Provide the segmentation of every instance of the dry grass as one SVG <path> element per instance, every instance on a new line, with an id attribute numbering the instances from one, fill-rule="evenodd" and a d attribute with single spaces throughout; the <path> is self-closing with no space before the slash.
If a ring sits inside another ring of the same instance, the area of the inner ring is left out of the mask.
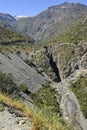
<path id="1" fill-rule="evenodd" d="M 22 111 L 23 115 L 27 117 L 31 116 L 30 115 L 29 109 L 26 109 L 28 108 L 24 105 L 22 105 L 24 104 L 17 100 L 11 100 L 10 97 L 9 97 L 4 94 L 0 93 L 0 101 L 3 102 L 8 105 L 15 108 L 16 109 Z"/>
<path id="2" fill-rule="evenodd" d="M 3 102 L 8 105 L 14 107 L 14 108 L 19 110 L 22 111 L 23 115 L 30 118 L 28 119 L 31 119 L 32 125 L 31 130 L 69 130 L 66 125 L 60 117 L 55 114 L 53 114 L 46 110 L 39 110 L 34 108 L 34 109 L 30 107 L 27 107 L 20 102 L 21 101 L 16 100 L 12 100 L 7 96 L 4 94 L 0 93 L 0 101 Z"/>

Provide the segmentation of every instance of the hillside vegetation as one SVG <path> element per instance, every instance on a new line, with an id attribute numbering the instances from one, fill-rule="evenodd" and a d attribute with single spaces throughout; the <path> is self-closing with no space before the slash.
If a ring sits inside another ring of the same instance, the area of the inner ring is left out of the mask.
<path id="1" fill-rule="evenodd" d="M 86 119 L 87 117 L 87 75 L 85 76 L 81 75 L 79 79 L 75 82 L 73 83 L 72 81 L 71 86 L 71 88 L 73 92 L 74 92 L 77 97 L 77 98 L 79 101 L 80 107 L 82 111 L 84 116 L 85 116 Z"/>
<path id="2" fill-rule="evenodd" d="M 65 43 L 63 42 L 67 43 L 65 42 L 71 43 L 76 43 L 76 44 L 80 42 L 84 42 L 87 41 L 87 16 L 84 17 L 75 24 L 70 28 L 66 31 L 63 33 L 59 35 L 61 36 L 57 36 L 53 38 L 50 42 L 53 43 L 51 42 L 56 43 L 62 42 Z"/>
<path id="3" fill-rule="evenodd" d="M 32 42 L 32 39 L 24 36 L 22 35 L 7 29 L 0 26 L 0 44 L 3 45 L 16 44 L 20 43 L 18 44 L 22 43 L 20 44 L 24 43 L 28 43 Z"/>

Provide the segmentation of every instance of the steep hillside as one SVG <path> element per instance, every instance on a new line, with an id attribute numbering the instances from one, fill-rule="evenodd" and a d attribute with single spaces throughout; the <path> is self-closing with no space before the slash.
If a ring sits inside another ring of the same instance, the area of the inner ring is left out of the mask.
<path id="1" fill-rule="evenodd" d="M 2 45 L 15 44 L 20 44 L 21 43 L 22 44 L 34 42 L 33 41 L 31 38 L 23 36 L 23 35 L 17 33 L 7 29 L 3 27 L 2 28 L 3 24 L 6 25 L 3 23 L 1 23 L 0 30 L 0 44 Z M 6 26 L 7 28 L 7 23 Z"/>
<path id="2" fill-rule="evenodd" d="M 39 89 L 43 83 L 45 83 L 46 80 L 49 80 L 49 78 L 47 79 L 48 78 L 44 76 L 46 75 L 42 75 L 36 71 L 36 69 L 32 67 L 34 66 L 32 62 L 32 66 L 28 65 L 28 59 L 29 61 L 28 57 L 19 51 L 16 53 L 11 51 L 10 53 L 8 48 L 5 52 L 2 46 L 2 49 L 0 55 L 0 70 L 5 73 L 10 74 L 13 76 L 14 82 L 18 85 L 23 83 L 24 84 L 27 86 L 29 91 L 32 92 L 30 91 L 35 91 Z"/>
<path id="3" fill-rule="evenodd" d="M 56 81 L 60 82 L 62 78 L 63 79 L 64 79 L 71 75 L 71 74 L 77 70 L 80 70 L 82 68 L 87 69 L 87 42 L 79 43 L 78 44 L 72 43 L 58 43 L 58 44 L 54 42 L 53 42 L 48 46 L 41 47 L 39 51 L 37 50 L 33 56 L 32 61 L 36 63 L 36 64 L 42 68 L 41 71 L 43 71 L 50 77 L 55 81 Z"/>
<path id="4" fill-rule="evenodd" d="M 56 36 L 55 35 L 55 34 L 59 34 L 58 35 L 62 32 L 67 29 L 77 20 L 84 15 L 87 14 L 87 6 L 84 5 L 79 3 L 76 4 L 72 3 L 68 3 L 66 2 L 60 5 L 50 7 L 46 10 L 42 12 L 38 15 L 34 17 L 27 18 L 19 20 L 13 23 L 13 26 L 15 30 L 27 35 L 30 35 L 34 40 L 35 38 L 36 42 L 41 41 L 43 41 L 49 38 L 50 37 Z"/>
<path id="5" fill-rule="evenodd" d="M 70 130 L 87 130 L 87 119 L 86 121 L 87 117 L 86 118 L 87 114 L 87 110 L 86 112 L 87 104 L 86 100 L 87 98 L 87 84 L 86 86 L 87 82 L 87 69 L 79 69 L 81 70 L 76 70 L 75 73 L 72 74 L 67 78 L 63 80 L 59 83 L 57 84 L 53 84 L 53 86 L 60 95 L 61 97 L 61 101 L 60 108 L 62 112 L 62 115 L 67 123 L 70 127 Z M 82 115 L 84 114 L 84 116 Z M 83 117 L 85 116 L 85 118 Z M 83 114 L 82 113 L 83 111 Z"/>
<path id="6" fill-rule="evenodd" d="M 77 23 L 73 25 L 73 26 L 63 33 L 60 34 L 60 36 L 57 36 L 52 39 L 52 41 L 50 40 L 48 44 L 52 43 L 56 43 L 65 42 L 72 43 L 73 42 L 77 44 L 80 42 L 86 42 L 87 40 L 87 15 L 81 18 L 81 19 L 77 21 Z"/>
<path id="7" fill-rule="evenodd" d="M 1 26 L 8 29 L 13 30 L 14 30 L 11 25 L 4 21 L 0 21 L 0 26 Z"/>
<path id="8" fill-rule="evenodd" d="M 3 21 L 9 24 L 11 24 L 11 23 L 16 21 L 16 19 L 12 16 L 8 14 L 0 13 L 0 21 Z"/>

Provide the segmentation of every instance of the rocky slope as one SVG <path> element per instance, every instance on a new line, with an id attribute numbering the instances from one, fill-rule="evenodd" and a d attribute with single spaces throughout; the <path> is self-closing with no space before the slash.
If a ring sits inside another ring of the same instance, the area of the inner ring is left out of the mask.
<path id="1" fill-rule="evenodd" d="M 9 24 L 11 24 L 11 23 L 16 21 L 16 19 L 12 16 L 8 14 L 0 13 L 0 21 L 3 21 Z"/>
<path id="2" fill-rule="evenodd" d="M 78 129 L 83 130 L 87 130 L 87 121 L 84 117 L 81 111 L 78 100 L 77 99 L 73 92 L 71 91 L 70 87 L 70 83 L 73 82 L 77 81 L 78 79 L 81 75 L 86 76 L 87 74 L 87 69 L 80 69 L 82 70 L 78 70 L 66 79 L 62 80 L 62 82 L 57 84 L 54 83 L 53 86 L 56 90 L 61 96 L 62 97 L 61 99 L 60 108 L 62 112 L 63 116 L 65 120 L 68 124 L 72 130 L 76 130 Z"/>
<path id="3" fill-rule="evenodd" d="M 60 81 L 65 78 L 66 78 L 71 75 L 71 74 L 77 70 L 82 69 L 80 68 L 87 69 L 87 42 L 83 42 L 85 43 L 77 43 L 79 44 L 71 43 L 63 43 L 53 44 L 48 46 L 44 46 L 44 47 L 39 50 L 41 51 L 36 51 L 36 54 L 33 55 L 33 60 L 36 64 L 42 68 L 42 72 L 43 71 L 50 77 L 55 81 Z M 46 69 L 47 68 L 49 69 Z"/>
<path id="4" fill-rule="evenodd" d="M 75 22 L 84 15 L 87 14 L 87 6 L 84 5 L 79 3 L 76 4 L 72 3 L 68 3 L 66 2 L 60 5 L 50 7 L 46 10 L 42 12 L 38 15 L 34 17 L 31 17 L 19 20 L 13 23 L 12 25 L 15 30 L 27 35 L 31 36 L 32 38 L 36 40 L 36 42 L 41 41 L 43 41 L 47 39 L 56 35 L 56 34 L 59 35 L 59 34 L 67 29 Z"/>
<path id="5" fill-rule="evenodd" d="M 20 51 L 20 54 L 18 54 L 12 53 L 8 51 L 6 52 L 7 51 L 0 53 L 0 70 L 5 73 L 10 74 L 12 74 L 14 81 L 17 85 L 22 84 L 22 83 L 26 85 L 28 88 L 28 89 L 30 92 L 35 91 L 40 88 L 43 83 L 45 83 L 46 79 L 47 81 L 47 76 L 46 78 L 43 74 L 43 76 L 37 72 L 34 68 L 31 67 L 25 62 L 27 58 L 23 53 L 22 55 Z M 23 56 L 24 60 L 22 58 Z M 49 78 L 48 79 L 49 81 Z"/>
<path id="6" fill-rule="evenodd" d="M 19 117 L 14 114 L 16 113 L 12 113 L 12 114 L 9 112 L 7 106 L 4 111 L 0 111 L 0 130 L 30 130 L 31 128 L 30 129 L 31 124 L 29 123 L 29 119 L 25 117 L 20 117 L 19 115 Z"/>

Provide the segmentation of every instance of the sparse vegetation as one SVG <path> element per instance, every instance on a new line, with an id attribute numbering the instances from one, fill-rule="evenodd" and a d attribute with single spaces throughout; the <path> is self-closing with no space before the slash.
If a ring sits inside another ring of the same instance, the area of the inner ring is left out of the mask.
<path id="1" fill-rule="evenodd" d="M 54 37 L 54 38 L 47 43 L 47 44 L 50 43 L 55 43 L 53 44 L 58 43 L 65 43 L 63 42 L 68 43 L 66 42 L 71 43 L 79 44 L 77 43 L 82 42 L 83 42 L 87 41 L 87 17 L 86 19 L 85 17 L 81 19 L 67 30 L 59 35 L 59 36 Z"/>
<path id="2" fill-rule="evenodd" d="M 14 107 L 14 108 L 19 110 L 22 111 L 23 115 L 29 117 L 30 120 L 31 118 L 32 126 L 32 130 L 69 130 L 67 126 L 61 118 L 57 115 L 54 113 L 53 115 L 49 110 L 48 112 L 45 108 L 45 111 L 39 110 L 40 109 L 36 109 L 29 107 L 27 107 L 20 102 L 21 101 L 16 100 L 12 100 L 7 96 L 1 93 L 0 94 L 0 102 L 1 100 L 3 104 L 4 103 L 12 107 Z"/>
<path id="3" fill-rule="evenodd" d="M 22 83 L 23 84 L 20 84 L 18 88 L 20 92 L 21 91 L 24 92 L 28 91 L 28 89 L 26 85 Z"/>
<path id="4" fill-rule="evenodd" d="M 8 95 L 13 95 L 11 94 L 16 93 L 15 97 L 16 96 L 19 96 L 21 91 L 25 93 L 28 91 L 27 86 L 26 85 L 22 83 L 18 86 L 13 82 L 13 80 L 12 75 L 0 72 L 0 92 L 4 93 Z"/>
<path id="5" fill-rule="evenodd" d="M 0 111 L 4 111 L 5 108 L 3 104 L 0 102 Z"/>
<path id="6" fill-rule="evenodd" d="M 0 72 L 0 91 L 9 95 L 13 93 L 15 92 L 13 91 L 15 91 L 19 92 L 18 91 L 17 85 L 13 82 L 12 75 L 9 75 L 8 73 L 8 75 L 4 73 Z"/>
<path id="7" fill-rule="evenodd" d="M 59 115 L 58 113 L 57 115 L 57 106 L 58 108 L 57 104 L 54 94 L 54 90 L 50 87 L 49 83 L 45 83 L 47 84 L 43 85 L 43 89 L 41 93 L 43 93 L 40 98 L 42 97 L 43 99 L 43 103 L 40 104 L 38 103 L 39 108 L 34 107 L 36 108 L 26 106 L 17 99 L 18 98 L 11 99 L 10 96 L 6 96 L 11 92 L 13 91 L 11 90 L 16 90 L 17 88 L 12 85 L 14 85 L 11 78 L 7 75 L 2 73 L 1 71 L 0 74 L 0 90 L 1 88 L 0 97 L 0 110 L 4 110 L 4 104 L 13 108 L 19 110 L 23 113 L 23 117 L 24 116 L 30 117 L 28 118 L 31 119 L 32 125 L 32 130 L 55 130 L 53 129 L 58 130 L 66 130 L 64 129 L 68 130 L 68 128 L 66 124 L 65 124 L 63 120 Z M 20 88 L 20 91 L 24 91 L 26 90 L 26 86 L 25 88 L 24 84 L 21 84 L 19 88 Z M 12 89 L 11 86 L 9 86 L 9 83 L 11 81 Z M 47 97 L 49 96 L 49 101 Z M 38 98 L 38 97 L 39 96 L 35 97 Z M 5 81 L 10 81 L 8 82 Z M 38 102 L 39 98 L 37 101 Z M 10 89 L 7 89 L 8 88 Z"/>
<path id="8" fill-rule="evenodd" d="M 0 26 L 0 35 L 1 33 L 0 38 L 0 44 L 3 45 L 15 44 L 19 44 L 22 43 L 20 44 L 25 43 L 30 43 L 32 41 L 31 38 L 23 36 L 23 35 L 17 33 L 7 29 Z"/>
<path id="9" fill-rule="evenodd" d="M 87 117 L 87 76 L 85 77 L 81 75 L 80 77 L 76 82 L 72 83 L 71 84 L 71 88 L 73 92 L 74 92 L 77 97 L 77 98 L 79 101 L 80 106 L 84 116 L 85 116 L 86 119 Z"/>

